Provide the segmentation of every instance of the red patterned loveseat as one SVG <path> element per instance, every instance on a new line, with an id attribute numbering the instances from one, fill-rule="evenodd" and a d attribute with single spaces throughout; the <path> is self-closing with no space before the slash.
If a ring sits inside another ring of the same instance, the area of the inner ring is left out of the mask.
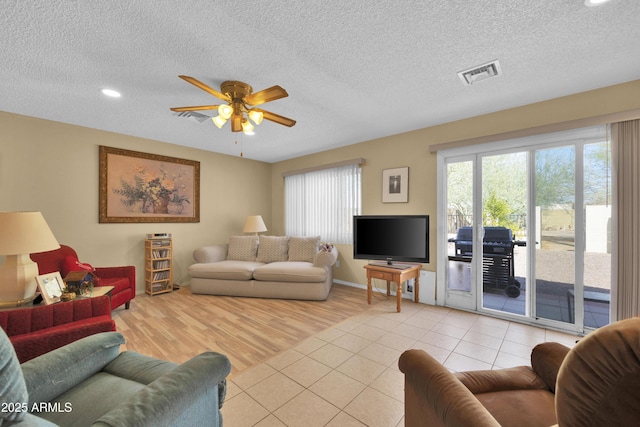
<path id="1" fill-rule="evenodd" d="M 102 332 L 116 331 L 116 326 L 111 316 L 110 301 L 107 295 L 94 298 L 85 298 L 48 305 L 13 309 L 0 311 L 0 327 L 5 330 L 14 347 L 20 363 L 22 363 L 87 336 Z"/>
<path id="2" fill-rule="evenodd" d="M 95 286 L 114 286 L 111 296 L 111 308 L 114 309 L 125 303 L 125 309 L 129 309 L 130 301 L 135 298 L 136 291 L 135 272 L 135 266 L 120 266 L 118 267 L 96 267 L 94 273 L 97 279 Z M 78 263 L 78 256 L 74 249 L 64 244 L 58 249 L 52 251 L 30 254 L 31 259 L 38 264 L 39 274 L 46 274 L 54 272 L 59 272 L 63 278 L 71 271 L 79 270 L 80 268 L 75 267 Z"/>

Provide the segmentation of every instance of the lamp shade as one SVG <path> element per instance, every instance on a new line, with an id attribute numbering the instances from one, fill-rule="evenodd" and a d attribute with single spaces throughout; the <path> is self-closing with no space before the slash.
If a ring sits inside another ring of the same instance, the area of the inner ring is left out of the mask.
<path id="1" fill-rule="evenodd" d="M 60 247 L 57 241 L 40 212 L 0 212 L 0 255 L 5 255 L 5 260 L 0 266 L 0 307 L 10 307 L 22 305 L 32 300 L 37 286 L 35 278 L 38 274 L 38 265 L 30 259 L 29 254 L 53 250 Z"/>
<path id="2" fill-rule="evenodd" d="M 220 129 L 222 128 L 227 121 L 227 120 L 221 117 L 221 116 L 217 116 L 212 118 L 213 123 Z"/>
<path id="3" fill-rule="evenodd" d="M 246 219 L 243 230 L 244 233 L 253 233 L 266 232 L 267 228 L 260 214 L 253 216 L 248 216 Z"/>
<path id="4" fill-rule="evenodd" d="M 249 118 L 257 125 L 258 125 L 262 122 L 263 118 L 263 114 L 262 112 L 251 109 L 248 113 Z"/>
<path id="5" fill-rule="evenodd" d="M 233 113 L 233 109 L 230 105 L 226 104 L 221 104 L 218 108 L 218 112 L 220 117 L 225 120 L 227 120 L 231 117 Z"/>
<path id="6" fill-rule="evenodd" d="M 243 119 L 241 123 L 243 123 L 241 125 L 244 133 L 248 135 L 253 135 L 254 126 L 246 119 Z"/>
<path id="7" fill-rule="evenodd" d="M 35 253 L 58 249 L 60 246 L 45 220 L 41 212 L 0 212 L 0 255 L 14 255 Z"/>

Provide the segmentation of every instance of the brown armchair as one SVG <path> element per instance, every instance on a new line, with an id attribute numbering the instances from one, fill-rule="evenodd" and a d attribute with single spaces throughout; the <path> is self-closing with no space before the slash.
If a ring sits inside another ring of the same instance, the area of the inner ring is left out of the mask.
<path id="1" fill-rule="evenodd" d="M 611 324 L 588 335 L 571 350 L 559 343 L 545 343 L 534 347 L 531 357 L 532 366 L 489 371 L 474 371 L 454 374 L 422 350 L 407 350 L 399 359 L 400 370 L 405 374 L 405 423 L 406 427 L 423 426 L 550 426 L 557 423 L 561 426 L 637 425 L 640 415 L 640 318 L 633 318 Z"/>

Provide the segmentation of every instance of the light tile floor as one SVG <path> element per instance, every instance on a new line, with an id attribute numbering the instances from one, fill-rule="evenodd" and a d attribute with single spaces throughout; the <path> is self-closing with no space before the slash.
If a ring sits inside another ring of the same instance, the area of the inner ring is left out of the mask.
<path id="1" fill-rule="evenodd" d="M 404 378 L 397 366 L 398 358 L 404 350 L 412 348 L 424 349 L 452 371 L 504 368 L 521 365 L 530 365 L 530 352 L 537 343 L 555 341 L 572 347 L 579 337 L 447 308 L 416 304 L 404 299 L 401 313 L 395 312 L 395 299 L 378 302 L 370 309 L 312 337 L 262 363 L 229 379 L 227 397 L 222 410 L 225 425 L 232 427 L 257 426 L 261 427 L 366 426 L 392 427 L 404 425 Z"/>

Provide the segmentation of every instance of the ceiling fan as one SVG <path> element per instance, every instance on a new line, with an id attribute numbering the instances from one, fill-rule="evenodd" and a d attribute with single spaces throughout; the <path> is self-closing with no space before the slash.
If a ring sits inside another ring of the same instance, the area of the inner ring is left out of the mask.
<path id="1" fill-rule="evenodd" d="M 218 110 L 218 116 L 211 118 L 215 125 L 221 129 L 230 118 L 232 132 L 238 132 L 242 131 L 246 134 L 253 134 L 254 127 L 252 122 L 258 125 L 265 119 L 290 127 L 295 125 L 296 121 L 286 117 L 254 107 L 265 103 L 286 97 L 288 93 L 281 87 L 277 85 L 254 93 L 252 87 L 246 83 L 238 81 L 225 81 L 220 86 L 220 92 L 214 89 L 192 77 L 181 75 L 179 77 L 227 103 L 215 105 L 180 107 L 171 108 L 172 111 L 179 112 L 206 110 Z"/>

